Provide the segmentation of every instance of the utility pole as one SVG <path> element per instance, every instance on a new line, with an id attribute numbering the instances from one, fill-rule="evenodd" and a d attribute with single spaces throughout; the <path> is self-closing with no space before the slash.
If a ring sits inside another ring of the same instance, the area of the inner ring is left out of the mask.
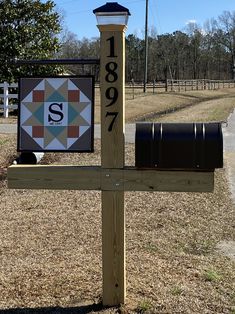
<path id="1" fill-rule="evenodd" d="M 143 92 L 146 93 L 147 76 L 148 74 L 148 0 L 146 0 L 146 7 L 145 24 L 145 56 L 144 73 L 144 88 Z"/>

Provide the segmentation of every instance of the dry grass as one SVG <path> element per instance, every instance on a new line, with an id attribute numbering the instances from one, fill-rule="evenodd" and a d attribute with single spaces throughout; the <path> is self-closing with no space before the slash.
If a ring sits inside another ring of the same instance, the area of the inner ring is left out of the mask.
<path id="1" fill-rule="evenodd" d="M 230 196 L 225 168 L 216 172 L 215 192 L 210 194 L 188 193 L 156 193 L 138 192 L 126 193 L 127 232 L 126 236 L 127 248 L 127 304 L 119 308 L 103 309 L 99 306 L 102 292 L 101 247 L 101 204 L 99 192 L 81 191 L 7 190 L 5 176 L 2 175 L 0 191 L 1 196 L 0 211 L 1 228 L 0 241 L 0 313 L 33 313 L 114 313 L 185 313 L 202 314 L 223 313 L 234 314 L 235 295 L 234 291 L 235 275 L 235 266 L 233 261 L 216 251 L 216 244 L 222 241 L 235 240 L 234 229 L 234 208 Z M 100 164 L 100 142 L 95 140 L 95 154 L 47 154 L 44 163 L 78 164 Z M 11 161 L 15 153 L 16 139 L 13 135 L 0 135 L 1 165 L 4 169 Z M 134 146 L 130 144 L 126 146 L 126 165 L 134 165 Z M 26 309 L 40 308 L 37 310 L 26 310 Z"/>
<path id="2" fill-rule="evenodd" d="M 124 310 L 130 313 L 143 309 L 146 302 L 151 306 L 148 313 L 232 313 L 234 274 L 234 265 L 232 261 L 215 251 L 215 244 L 223 240 L 232 240 L 234 235 L 234 209 L 231 203 L 224 170 L 219 170 L 216 174 L 216 188 L 214 194 L 179 193 L 126 193 L 127 231 L 127 248 L 128 300 Z M 1 195 L 0 215 L 1 223 L 0 245 L 1 249 L 0 296 L 0 308 L 66 307 L 77 307 L 99 301 L 101 296 L 101 209 L 100 192 L 7 190 L 5 181 L 0 191 Z M 62 154 L 48 154 L 46 162 L 77 164 L 99 164 L 100 143 L 96 142 L 96 155 Z M 133 164 L 134 154 L 133 145 L 127 145 L 127 164 Z M 206 273 L 213 271 L 220 276 L 218 280 L 207 280 Z M 118 309 L 111 309 L 101 311 L 107 313 L 115 313 Z"/>
<path id="3" fill-rule="evenodd" d="M 6 176 L 7 167 L 11 164 L 17 155 L 16 150 L 16 136 L 14 136 L 6 134 L 1 134 L 0 137 L 0 186 L 2 186 L 2 180 L 4 180 Z"/>
<path id="4" fill-rule="evenodd" d="M 4 118 L 3 115 L 0 115 L 0 124 L 13 124 L 17 123 L 17 116 L 14 114 L 10 113 L 8 118 Z"/>
<path id="5" fill-rule="evenodd" d="M 180 122 L 178 121 L 185 122 L 202 122 L 217 121 L 221 121 L 225 122 L 230 113 L 232 112 L 235 107 L 235 100 L 234 96 L 232 97 L 213 99 L 208 101 L 204 101 L 196 105 L 196 110 L 194 106 L 192 106 L 189 108 L 185 108 L 176 112 L 172 113 L 169 117 L 169 122 Z M 161 121 L 167 120 L 163 115 L 156 120 Z"/>
<path id="6" fill-rule="evenodd" d="M 218 101 L 217 106 L 223 108 L 220 113 L 215 113 L 214 118 L 220 120 L 224 120 L 228 114 L 234 107 L 234 89 L 222 89 L 213 91 L 209 90 L 201 91 L 191 91 L 178 93 L 176 92 L 160 93 L 152 94 L 151 90 L 146 93 L 147 94 L 141 93 L 138 94 L 138 98 L 132 99 L 128 96 L 126 98 L 126 122 L 133 122 L 143 120 L 152 120 L 156 121 L 160 119 L 165 119 L 167 114 L 171 112 L 177 111 L 182 108 L 186 107 L 191 107 L 195 111 L 193 107 L 201 103 L 203 106 L 204 102 L 213 100 Z M 95 122 L 98 123 L 100 122 L 100 110 L 99 91 L 100 90 L 96 89 L 95 116 Z"/>

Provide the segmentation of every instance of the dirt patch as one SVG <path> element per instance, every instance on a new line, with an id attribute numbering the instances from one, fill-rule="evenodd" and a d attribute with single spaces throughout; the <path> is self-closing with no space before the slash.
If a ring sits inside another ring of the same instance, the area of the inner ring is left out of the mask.
<path id="1" fill-rule="evenodd" d="M 226 256 L 227 256 L 235 261 L 235 241 L 223 241 L 217 244 L 217 248 L 220 252 Z"/>

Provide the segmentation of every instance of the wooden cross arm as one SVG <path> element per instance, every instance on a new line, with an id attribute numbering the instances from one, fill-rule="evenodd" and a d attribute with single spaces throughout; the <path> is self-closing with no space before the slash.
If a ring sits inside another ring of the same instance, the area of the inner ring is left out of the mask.
<path id="1" fill-rule="evenodd" d="M 214 187 L 214 172 L 199 172 L 177 171 L 144 170 L 133 167 L 126 167 L 122 169 L 107 169 L 96 166 L 84 167 L 67 165 L 69 166 L 54 165 L 50 166 L 42 165 L 16 165 L 8 167 L 8 188 L 13 189 L 36 189 L 69 190 L 91 190 L 114 191 L 157 191 L 180 192 L 212 192 Z"/>

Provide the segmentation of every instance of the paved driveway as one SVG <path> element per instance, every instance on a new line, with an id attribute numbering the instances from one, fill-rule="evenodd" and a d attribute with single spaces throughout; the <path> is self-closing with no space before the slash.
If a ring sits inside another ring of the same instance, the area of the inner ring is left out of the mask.
<path id="1" fill-rule="evenodd" d="M 231 190 L 234 201 L 235 203 L 235 110 L 230 116 L 228 120 L 227 127 L 224 127 L 223 129 L 224 149 L 225 157 L 227 161 L 228 169 L 228 176 L 230 183 Z"/>
<path id="2" fill-rule="evenodd" d="M 126 136 L 125 136 L 127 144 L 128 143 L 134 143 L 135 133 L 135 124 L 127 124 L 126 127 Z M 0 124 L 0 134 L 2 133 L 9 134 L 13 134 L 17 132 L 17 125 L 15 124 Z M 100 126 L 101 125 L 97 124 L 95 126 L 95 138 L 99 138 L 101 137 L 100 130 Z"/>
<path id="3" fill-rule="evenodd" d="M 17 132 L 17 125 L 15 124 L 0 124 L 0 134 L 4 133 L 13 134 Z"/>

